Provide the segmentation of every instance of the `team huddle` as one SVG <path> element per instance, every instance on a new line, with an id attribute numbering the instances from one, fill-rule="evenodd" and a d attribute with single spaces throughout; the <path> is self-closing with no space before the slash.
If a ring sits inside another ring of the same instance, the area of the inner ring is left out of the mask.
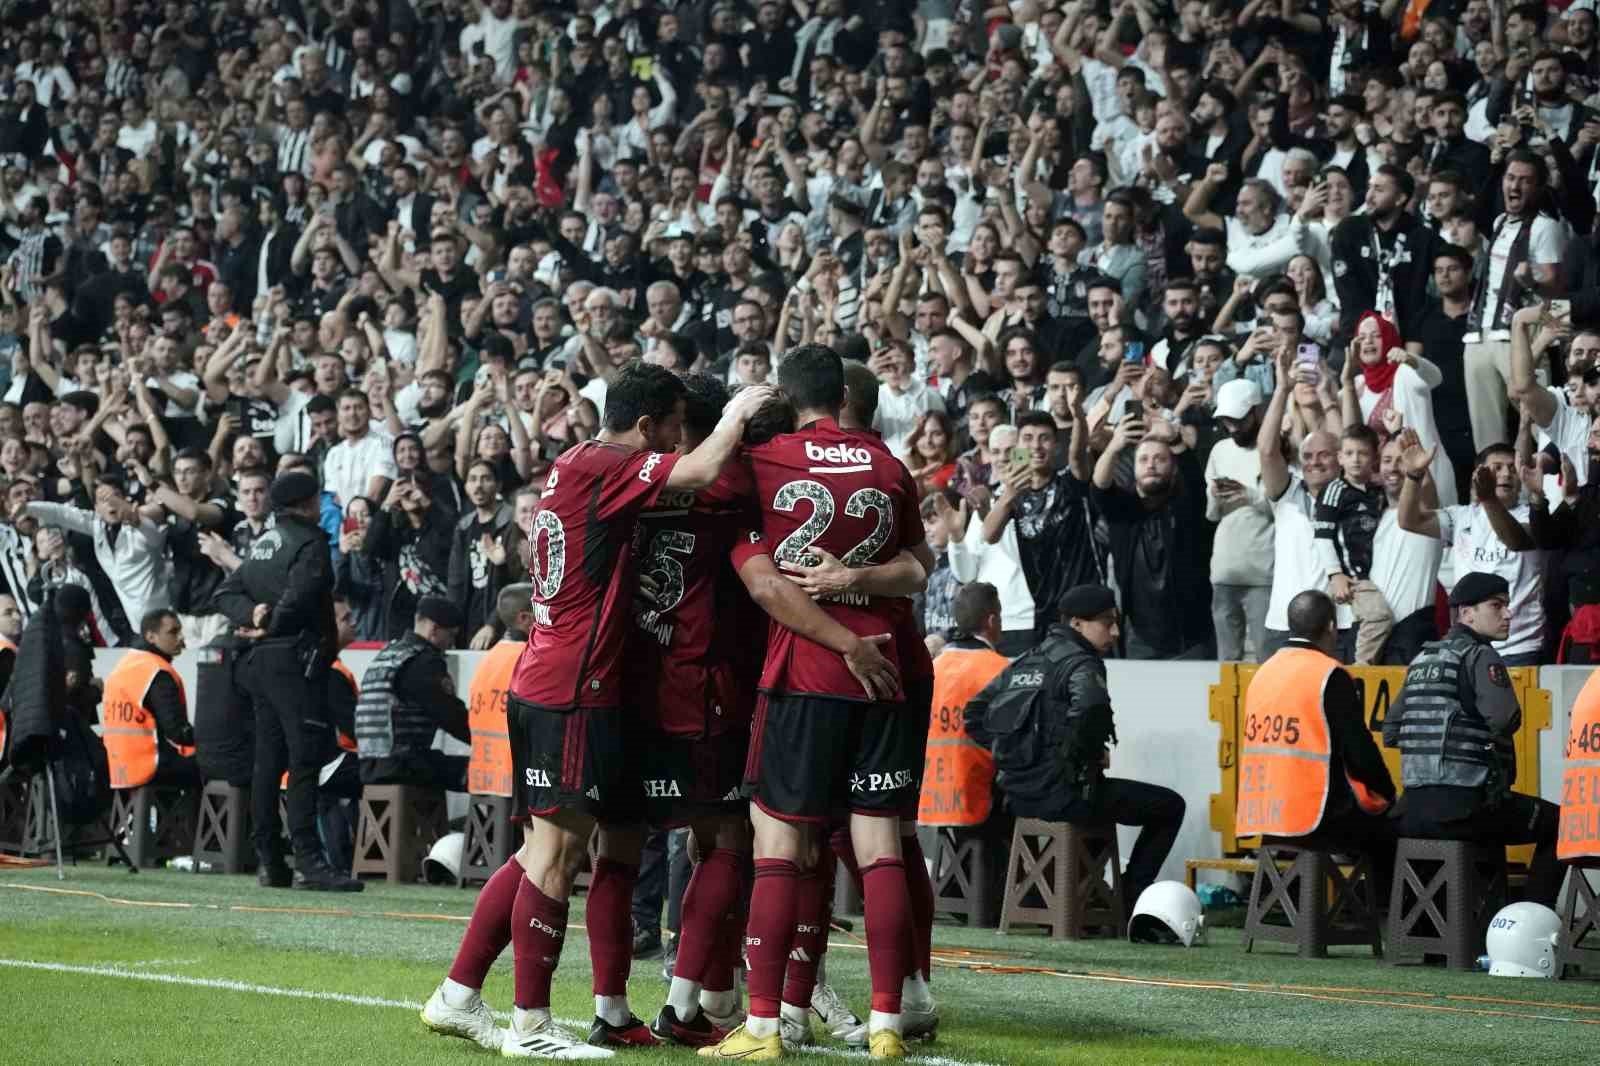
<path id="1" fill-rule="evenodd" d="M 879 1059 L 905 1056 L 905 1039 L 930 1033 L 938 1021 L 927 985 L 933 896 L 914 830 L 932 692 L 932 666 L 909 609 L 931 566 L 911 475 L 869 429 L 877 382 L 851 387 L 844 362 L 826 346 L 804 346 L 787 355 L 777 375 L 782 391 L 748 386 L 731 399 L 710 376 L 679 378 L 655 365 L 633 364 L 609 387 L 601 436 L 565 452 L 548 475 L 530 544 L 531 628 L 508 687 L 507 718 L 515 776 L 527 804 L 523 847 L 484 885 L 451 971 L 422 1010 L 425 1025 L 518 1058 L 610 1058 L 615 1047 L 674 1043 L 698 1047 L 704 1057 L 764 1061 L 809 1041 L 812 993 L 826 946 L 833 873 L 840 861 L 858 878 L 865 910 L 871 984 L 871 1015 L 845 1037 Z M 625 990 L 632 954 L 631 900 L 647 824 L 689 828 L 696 865 L 684 895 L 676 960 L 666 1003 L 649 1026 L 632 1013 Z M 552 1020 L 549 995 L 567 927 L 569 901 L 593 837 L 596 842 L 585 911 L 596 1015 L 586 1042 Z M 513 950 L 515 1011 L 503 1031 L 480 994 L 487 971 L 509 942 Z M 749 1011 L 742 1010 L 734 973 L 744 957 Z M 752 847 L 754 880 L 744 904 Z"/>

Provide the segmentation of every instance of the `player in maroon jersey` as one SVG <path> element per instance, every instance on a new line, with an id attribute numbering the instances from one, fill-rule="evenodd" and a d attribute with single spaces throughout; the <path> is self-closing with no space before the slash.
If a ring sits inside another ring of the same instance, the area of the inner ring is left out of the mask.
<path id="1" fill-rule="evenodd" d="M 866 699 L 841 659 L 793 630 L 772 628 L 746 777 L 755 790 L 750 814 L 755 832 L 756 876 L 747 931 L 749 1015 L 745 1024 L 702 1056 L 762 1060 L 780 1057 L 779 1009 L 783 977 L 793 938 L 801 878 L 812 878 L 819 836 L 831 816 L 848 810 L 855 851 L 862 864 L 873 1007 L 869 1022 L 869 1054 L 880 1059 L 904 1057 L 900 1017 L 901 987 L 910 954 L 910 909 L 899 839 L 899 814 L 905 807 L 922 758 L 896 690 L 888 703 Z M 777 562 L 817 563 L 819 548 L 851 567 L 885 563 L 923 542 L 916 488 L 906 468 L 877 441 L 842 430 L 837 420 L 844 397 L 843 363 L 831 349 L 812 345 L 791 351 L 778 371 L 781 388 L 796 409 L 799 430 L 745 450 L 762 513 L 762 532 Z M 891 613 L 865 593 L 822 600 L 825 613 L 860 637 L 884 632 L 894 626 Z"/>
<path id="2" fill-rule="evenodd" d="M 738 672 L 741 638 L 758 611 L 739 587 L 728 562 L 729 551 L 746 522 L 750 491 L 743 465 L 730 462 L 714 485 L 699 492 L 665 492 L 639 517 L 639 576 L 652 594 L 636 603 L 625 673 L 630 705 L 639 707 L 646 731 L 642 739 L 640 773 L 646 814 L 652 826 L 691 827 L 698 859 L 684 893 L 673 980 L 667 1003 L 651 1027 L 658 1040 L 694 1046 L 714 1044 L 727 1034 L 699 1011 L 702 982 L 715 967 L 712 983 L 731 990 L 733 962 L 724 932 L 726 917 L 740 905 L 749 847 L 749 829 L 741 790 L 749 733 L 749 701 L 739 697 Z M 727 399 L 727 388 L 709 374 L 688 377 L 682 450 L 693 448 L 716 427 Z"/>
<path id="3" fill-rule="evenodd" d="M 885 605 L 895 619 L 894 632 L 905 699 L 903 707 L 916 738 L 913 747 L 924 756 L 916 762 L 917 777 L 900 820 L 902 855 L 912 911 L 914 949 L 902 990 L 902 1034 L 908 1039 L 935 1035 L 939 1016 L 929 988 L 934 895 L 916 830 L 921 781 L 933 695 L 933 663 L 917 627 L 909 598 L 893 597 Z M 816 884 L 802 883 L 794 949 L 786 973 L 781 1011 L 781 1031 L 786 1048 L 811 1042 L 809 1016 L 813 1009 L 835 1036 L 855 1045 L 866 1043 L 867 1028 L 825 984 L 821 966 L 826 955 L 837 858 L 860 886 L 859 871 L 847 822 L 834 826 L 821 857 Z M 833 557 L 814 549 L 822 561 L 815 567 L 786 562 L 784 571 L 814 598 L 854 594 L 893 595 L 884 568 L 847 567 Z M 861 363 L 845 363 L 846 399 L 838 420 L 842 428 L 878 439 L 873 424 L 879 388 L 876 376 Z M 924 544 L 917 547 L 915 556 L 926 573 L 935 566 L 932 552 Z M 825 986 L 812 998 L 819 981 Z"/>
<path id="4" fill-rule="evenodd" d="M 623 368 L 608 390 L 602 434 L 560 456 L 547 479 L 532 535 L 533 630 L 513 675 L 508 703 L 511 732 L 523 744 L 524 790 L 529 817 L 521 850 L 481 892 L 451 976 L 435 994 L 444 1009 L 427 1022 L 434 1029 L 492 1044 L 493 1017 L 478 993 L 485 973 L 509 938 L 514 948 L 516 1010 L 499 1048 L 508 1057 L 576 1059 L 610 1057 L 613 1052 L 597 1043 L 654 1043 L 650 1030 L 627 1010 L 625 985 L 631 954 L 629 907 L 641 843 L 639 777 L 621 706 L 621 659 L 631 597 L 631 543 L 638 514 L 664 491 L 692 491 L 710 486 L 737 444 L 748 417 L 771 395 L 771 389 L 753 388 L 729 405 L 715 430 L 693 453 L 677 455 L 685 395 L 681 380 L 662 368 L 640 363 Z M 571 888 L 597 823 L 600 843 L 586 910 L 597 1014 L 587 1045 L 550 1020 L 549 990 L 564 939 Z"/>
<path id="5" fill-rule="evenodd" d="M 733 999 L 732 981 L 704 985 L 713 994 L 702 1013 L 701 989 L 729 918 L 738 918 L 744 860 L 749 844 L 748 808 L 742 790 L 749 735 L 749 712 L 764 647 L 765 615 L 759 618 L 761 629 L 751 633 L 757 602 L 781 623 L 839 654 L 867 697 L 895 690 L 896 674 L 872 642 L 839 625 L 779 573 L 766 555 L 739 570 L 749 590 L 736 588 L 728 550 L 748 520 L 751 486 L 743 465 L 730 465 L 715 485 L 699 493 L 664 493 L 640 516 L 641 576 L 654 588 L 650 601 L 637 612 L 628 672 L 642 708 L 654 708 L 651 733 L 642 746 L 645 801 L 653 824 L 692 826 L 699 859 L 684 895 L 676 964 L 667 1002 L 651 1028 L 660 1039 L 695 1046 L 712 1045 L 728 1034 L 708 1020 L 707 1013 L 731 1014 L 737 1002 L 718 1002 L 716 992 Z M 715 426 L 727 394 L 724 386 L 706 374 L 689 377 L 683 447 L 691 447 Z M 923 568 L 911 559 L 912 572 L 920 577 Z M 745 666 L 755 648 L 754 671 Z M 721 959 L 731 977 L 732 958 Z"/>

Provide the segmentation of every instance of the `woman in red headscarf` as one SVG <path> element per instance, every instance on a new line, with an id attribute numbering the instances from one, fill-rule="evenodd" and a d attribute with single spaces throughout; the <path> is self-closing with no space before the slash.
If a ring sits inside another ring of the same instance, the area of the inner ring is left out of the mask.
<path id="1" fill-rule="evenodd" d="M 1427 359 L 1407 351 L 1395 325 L 1377 313 L 1369 310 L 1359 317 L 1355 337 L 1347 354 L 1341 398 L 1346 425 L 1367 424 L 1386 442 L 1407 427 L 1416 432 L 1423 448 L 1434 450 L 1430 469 L 1442 507 L 1459 502 L 1453 469 L 1442 449 L 1431 402 L 1431 390 L 1442 384 L 1442 372 Z"/>

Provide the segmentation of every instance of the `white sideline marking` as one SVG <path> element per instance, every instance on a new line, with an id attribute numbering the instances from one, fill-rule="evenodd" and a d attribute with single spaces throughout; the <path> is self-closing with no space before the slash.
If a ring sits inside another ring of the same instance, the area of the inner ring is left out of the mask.
<path id="1" fill-rule="evenodd" d="M 405 1009 L 416 1013 L 422 1009 L 423 1003 L 378 997 L 309 989 L 289 988 L 223 979 L 193 977 L 183 975 L 130 970 L 120 966 L 71 964 L 0 958 L 0 967 L 126 979 L 154 983 L 204 988 L 286 998 L 339 1003 L 355 1006 Z M 940 1056 L 912 1055 L 907 1061 L 930 1066 L 995 1066 L 989 1063 L 973 1060 L 958 1060 Z M 809 1054 L 846 1058 L 865 1058 L 867 1052 L 817 1047 L 803 1048 Z M 586 1030 L 589 1023 L 575 1019 L 555 1018 L 556 1023 L 579 1030 Z M 495 1012 L 499 1020 L 509 1020 L 509 1014 Z"/>

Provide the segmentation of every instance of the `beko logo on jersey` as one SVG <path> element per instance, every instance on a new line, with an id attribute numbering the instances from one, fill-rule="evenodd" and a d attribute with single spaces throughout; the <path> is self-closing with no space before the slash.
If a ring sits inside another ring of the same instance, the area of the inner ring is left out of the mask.
<path id="1" fill-rule="evenodd" d="M 821 462 L 837 464 L 871 465 L 872 455 L 868 449 L 844 445 L 820 446 L 810 441 L 806 441 L 804 446 L 807 459 L 813 462 Z"/>
<path id="2" fill-rule="evenodd" d="M 647 484 L 651 483 L 653 471 L 659 464 L 662 458 L 661 453 L 651 453 L 645 460 L 638 473 L 638 479 Z"/>

